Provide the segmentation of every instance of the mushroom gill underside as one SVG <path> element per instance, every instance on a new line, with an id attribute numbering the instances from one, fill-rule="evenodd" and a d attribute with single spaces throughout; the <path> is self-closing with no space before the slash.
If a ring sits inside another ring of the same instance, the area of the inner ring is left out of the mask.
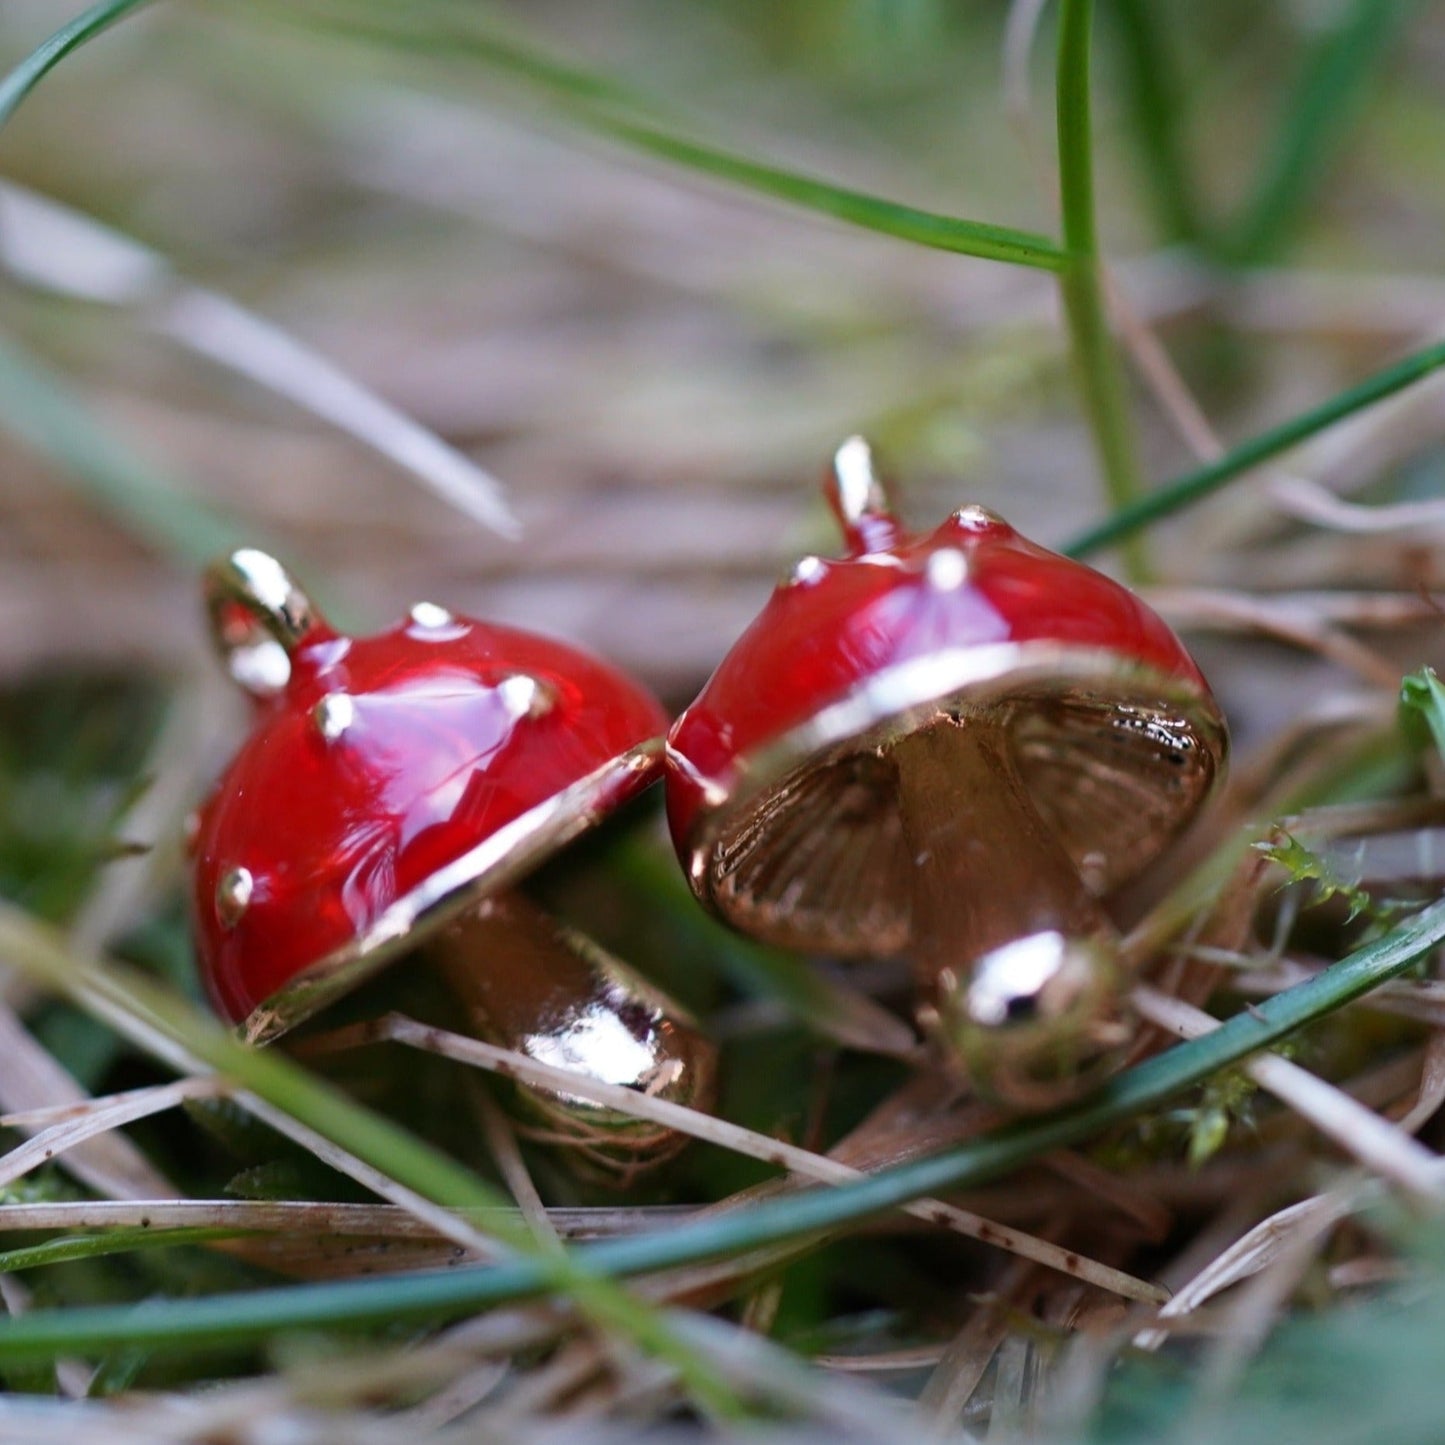
<path id="1" fill-rule="evenodd" d="M 1214 750 L 1205 745 L 1213 716 L 1146 701 L 1126 703 L 1075 690 L 1033 692 L 979 705 L 959 696 L 939 701 L 933 721 L 882 724 L 787 772 L 715 818 L 704 886 L 711 905 L 737 927 L 778 946 L 843 955 L 885 956 L 905 953 L 911 945 L 912 870 L 899 803 L 899 758 L 939 727 L 959 739 L 964 727 L 994 729 L 1031 805 L 1059 842 L 1091 895 L 1102 896 L 1146 867 L 1191 815 L 1215 779 Z M 959 860 L 958 886 L 968 887 L 967 863 Z M 1009 839 L 984 839 L 983 846 L 1009 846 Z"/>

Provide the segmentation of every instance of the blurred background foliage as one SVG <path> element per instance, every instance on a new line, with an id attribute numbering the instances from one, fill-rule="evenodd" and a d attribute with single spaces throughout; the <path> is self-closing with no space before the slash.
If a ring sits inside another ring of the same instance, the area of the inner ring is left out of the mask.
<path id="1" fill-rule="evenodd" d="M 433 23 L 438 8 L 365 5 L 247 6 L 204 1 L 144 9 L 62 66 L 5 129 L 5 175 L 148 244 L 182 277 L 226 293 L 308 343 L 471 455 L 505 483 L 527 539 L 510 547 L 413 489 L 396 467 L 157 334 L 156 306 L 106 306 L 10 286 L 0 300 L 7 329 L 33 360 L 61 371 L 115 436 L 162 474 L 378 617 L 423 594 L 583 637 L 684 699 L 758 603 L 764 583 L 804 545 L 829 545 L 812 481 L 837 439 L 862 428 L 886 450 L 912 515 L 925 520 L 965 496 L 998 506 L 1044 541 L 1061 541 L 1100 509 L 1047 276 L 922 249 L 842 227 L 636 156 L 562 116 L 544 94 Z M 1440 19 L 1434 6 L 1108 4 L 1098 14 L 1095 101 L 1101 233 L 1138 312 L 1153 323 L 1223 436 L 1236 439 L 1328 395 L 1426 333 L 1443 299 L 1433 274 L 1440 228 Z M 758 5 L 659 3 L 535 4 L 502 15 L 547 53 L 641 92 L 682 133 L 892 199 L 1032 231 L 1053 232 L 1050 11 L 1032 53 L 1032 137 L 1011 122 L 999 75 L 1007 6 L 923 1 Z M 196 656 L 188 577 L 61 493 L 66 471 L 37 467 L 33 445 L 10 459 L 0 495 L 0 658 L 13 668 L 43 656 Z M 1267 250 L 1291 268 L 1265 277 L 1218 261 L 1262 202 L 1319 54 L 1361 12 L 1376 19 L 1378 59 L 1329 90 L 1300 195 Z M 1244 545 L 1281 525 L 1245 488 L 1162 535 L 1170 580 L 1258 581 Z M 1387 494 L 1431 489 L 1434 470 L 1404 426 L 1345 478 Z M 1147 473 L 1161 479 L 1191 460 L 1158 407 L 1136 395 Z M 63 7 L 19 0 L 0 17 L 0 43 L 16 59 Z M 1164 95 L 1180 163 L 1164 181 L 1152 142 L 1161 116 L 1142 76 Z M 1172 246 L 1170 184 L 1199 219 L 1203 251 Z M 1394 567 L 1396 551 L 1352 548 L 1356 581 Z M 74 582 L 82 566 L 111 604 L 97 609 Z M 1145 66 L 1124 41 L 1143 16 Z"/>

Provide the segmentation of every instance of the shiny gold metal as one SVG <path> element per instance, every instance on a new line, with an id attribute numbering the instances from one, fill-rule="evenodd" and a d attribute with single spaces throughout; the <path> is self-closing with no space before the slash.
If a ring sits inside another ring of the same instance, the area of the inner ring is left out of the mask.
<path id="1" fill-rule="evenodd" d="M 932 1033 L 989 1094 L 1014 1108 L 1044 1108 L 1081 1092 L 1113 1065 L 1129 1035 L 1115 931 L 1098 898 L 1155 856 L 1194 812 L 1215 781 L 1224 752 L 1222 722 L 1207 696 L 1107 653 L 1049 645 L 1013 643 L 940 654 L 882 672 L 754 758 L 722 808 L 704 811 L 687 853 L 695 891 L 741 929 L 784 947 L 866 956 L 911 954 Z M 951 585 L 955 568 L 944 562 L 934 585 Z"/>
<path id="2" fill-rule="evenodd" d="M 1117 1068 L 1134 1031 L 1116 951 L 1108 937 L 1071 938 L 1053 929 L 1013 940 L 976 958 L 968 968 L 947 967 L 939 974 L 926 1024 L 948 1059 L 961 1061 L 979 1092 L 1010 1107 L 1033 1111 L 1056 1107 L 1094 1086 Z"/>
<path id="3" fill-rule="evenodd" d="M 504 706 L 513 717 L 540 718 L 550 712 L 556 704 L 556 697 L 553 691 L 541 681 L 525 673 L 518 672 L 505 678 L 497 685 L 497 692 Z"/>
<path id="4" fill-rule="evenodd" d="M 825 480 L 825 494 L 845 533 L 849 534 L 873 518 L 892 518 L 892 509 L 869 442 L 859 434 L 845 440 L 836 450 L 830 471 Z"/>
<path id="5" fill-rule="evenodd" d="M 229 675 L 244 689 L 257 697 L 271 697 L 283 690 L 290 675 L 290 656 L 318 619 L 308 597 L 278 560 L 257 548 L 241 548 L 207 568 L 202 584 L 210 622 L 212 641 Z"/>
<path id="6" fill-rule="evenodd" d="M 1222 721 L 1207 697 L 1111 653 L 1039 643 L 1006 643 L 939 654 L 885 670 L 748 760 L 747 771 L 718 796 L 721 805 L 700 811 L 697 826 L 685 841 L 686 865 L 700 897 L 735 926 L 778 946 L 857 957 L 906 953 L 914 940 L 914 860 L 905 839 L 899 772 L 929 728 L 950 717 L 990 728 L 1031 809 L 1059 844 L 1087 893 L 1100 896 L 1155 855 L 1213 787 L 1224 752 Z M 968 747 L 966 727 L 949 734 L 949 747 Z M 995 852 L 1012 851 L 1002 838 Z"/>
<path id="7" fill-rule="evenodd" d="M 217 915 L 225 928 L 237 927 L 249 906 L 254 892 L 254 879 L 252 873 L 244 867 L 235 867 L 225 871 L 217 882 L 215 900 Z"/>
<path id="8" fill-rule="evenodd" d="M 314 707 L 311 715 L 317 731 L 327 743 L 334 743 L 340 740 L 355 720 L 355 700 L 344 692 L 328 693 Z"/>
<path id="9" fill-rule="evenodd" d="M 692 1108 L 709 1109 L 715 1096 L 717 1051 L 679 1007 L 592 941 L 564 927 L 514 891 L 488 898 L 431 937 L 425 955 L 437 963 L 476 1036 L 550 1065 Z M 596 1176 L 623 1181 L 672 1157 L 687 1141 L 687 1136 L 575 1095 L 519 1086 L 519 1116 L 528 1137 L 567 1147 L 569 1160 L 586 1159 Z"/>
<path id="10" fill-rule="evenodd" d="M 958 508 L 951 514 L 955 523 L 970 530 L 985 530 L 989 528 L 1005 525 L 1002 516 L 981 504 L 971 503 Z"/>

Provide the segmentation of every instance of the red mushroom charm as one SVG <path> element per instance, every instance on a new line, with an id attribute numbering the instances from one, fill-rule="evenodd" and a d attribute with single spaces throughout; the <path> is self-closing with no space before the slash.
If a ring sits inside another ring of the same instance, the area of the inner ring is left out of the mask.
<path id="1" fill-rule="evenodd" d="M 1071 1093 L 1121 1038 L 1113 926 L 1098 899 L 1151 861 L 1201 806 L 1224 763 L 1225 724 L 1201 674 L 1171 630 L 1135 595 L 1095 570 L 1042 549 L 982 507 L 964 506 L 929 534 L 908 533 L 889 507 L 865 441 L 854 437 L 837 452 L 827 491 L 848 547 L 843 558 L 803 557 L 674 726 L 668 740 L 668 811 L 676 848 L 696 896 L 731 925 L 781 946 L 844 955 L 912 955 L 941 1036 L 992 1093 L 1023 1108 Z"/>
<path id="2" fill-rule="evenodd" d="M 713 1087 L 714 1050 L 678 1013 L 594 945 L 581 943 L 511 891 L 522 877 L 658 778 L 666 718 L 653 698 L 619 671 L 563 643 L 419 604 L 402 624 L 372 637 L 351 638 L 333 630 L 276 560 L 247 548 L 212 566 L 205 581 L 214 639 L 231 676 L 255 699 L 255 727 L 194 819 L 194 914 L 203 981 L 217 1008 L 254 1043 L 274 1039 L 399 958 L 412 964 L 425 944 L 447 972 L 472 1029 L 493 1041 L 598 1077 L 706 1108 Z M 600 1138 L 632 1168 L 640 1157 L 661 1157 L 682 1141 L 578 1100 L 536 1095 L 550 1129 L 592 1144 Z"/>

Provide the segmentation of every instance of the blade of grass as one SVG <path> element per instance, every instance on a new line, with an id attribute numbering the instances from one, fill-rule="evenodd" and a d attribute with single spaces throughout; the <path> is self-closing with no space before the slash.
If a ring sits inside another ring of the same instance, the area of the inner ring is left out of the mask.
<path id="1" fill-rule="evenodd" d="M 0 1251 L 0 1272 L 9 1273 L 83 1259 L 90 1259 L 155 1248 L 200 1244 L 250 1236 L 253 1232 L 233 1228 L 199 1226 L 168 1229 L 136 1228 L 111 1230 L 100 1234 L 66 1236 L 38 1244 Z"/>
<path id="2" fill-rule="evenodd" d="M 434 6 L 408 6 L 405 28 L 389 28 L 360 18 L 331 14 L 285 14 L 286 19 L 455 62 L 465 58 L 498 72 L 545 96 L 576 124 L 643 153 L 725 183 L 869 230 L 935 249 L 1051 271 L 1064 266 L 1064 252 L 1046 236 L 958 218 L 894 202 L 731 152 L 684 136 L 638 115 L 654 114 L 658 107 L 619 84 L 581 68 L 556 62 L 529 45 L 500 38 L 492 29 L 458 22 L 456 13 L 442 13 Z"/>
<path id="3" fill-rule="evenodd" d="M 1142 529 L 1201 500 L 1243 474 L 1350 415 L 1391 396 L 1445 366 L 1445 343 L 1435 343 L 1418 351 L 1311 410 L 1249 440 L 1217 459 L 1163 486 L 1069 541 L 1062 549 L 1069 556 L 1082 557 L 1130 537 Z"/>
<path id="4" fill-rule="evenodd" d="M 1052 271 L 1059 270 L 1064 260 L 1058 249 L 1044 237 L 999 226 L 960 219 L 904 205 L 788 171 L 680 137 L 645 124 L 614 117 L 591 116 L 590 125 L 650 155 L 740 187 L 866 229 L 934 249 Z"/>
<path id="5" fill-rule="evenodd" d="M 477 1176 L 401 1128 L 355 1104 L 275 1052 L 249 1048 L 176 995 L 132 969 L 72 959 L 59 936 L 12 907 L 0 903 L 0 959 L 115 1025 L 137 1017 L 196 1059 L 418 1193 L 451 1209 L 504 1208 L 509 1201 Z M 519 1256 L 536 1258 L 549 1287 L 570 1295 L 591 1320 L 621 1333 L 676 1368 L 699 1403 L 721 1416 L 737 1416 L 741 1408 L 731 1389 L 705 1360 L 676 1342 L 662 1313 L 592 1272 L 582 1260 L 567 1253 L 541 1249 L 525 1224 L 495 1216 L 494 1236 Z"/>
<path id="6" fill-rule="evenodd" d="M 187 1098 L 204 1097 L 214 1093 L 213 1081 L 184 1079 L 163 1086 L 130 1091 L 84 1106 L 66 1108 L 62 1118 L 38 1130 L 28 1139 L 0 1157 L 0 1187 L 7 1186 L 25 1174 L 58 1157 L 81 1142 L 174 1107 Z"/>
<path id="7" fill-rule="evenodd" d="M 555 59 L 510 28 L 505 31 L 497 7 L 443 0 L 415 0 L 403 10 L 371 0 L 314 0 L 301 11 L 282 0 L 258 0 L 274 18 L 348 34 L 396 49 L 433 57 L 458 58 L 463 55 L 517 79 L 557 100 L 658 114 L 651 99 L 615 78 Z"/>
<path id="8" fill-rule="evenodd" d="M 108 29 L 128 14 L 148 4 L 152 0 L 102 0 L 56 31 L 0 80 L 0 127 L 5 124 L 18 106 L 45 75 L 67 55 Z"/>
<path id="9" fill-rule="evenodd" d="M 244 529 L 192 495 L 183 483 L 171 479 L 129 449 L 95 420 L 89 406 L 63 379 L 11 340 L 0 339 L 0 427 L 49 460 L 91 501 L 106 509 L 142 540 L 167 555 L 198 566 L 244 542 L 258 545 L 254 529 Z"/>
<path id="10" fill-rule="evenodd" d="M 1063 0 L 1060 13 L 1056 100 L 1061 208 L 1067 259 L 1059 278 L 1076 373 L 1090 423 L 1110 503 L 1116 508 L 1128 507 L 1140 496 L 1141 486 L 1124 376 L 1109 327 L 1098 244 L 1092 158 L 1090 48 L 1093 0 Z M 1135 539 L 1125 549 L 1125 566 L 1133 581 L 1145 580 L 1147 563 L 1143 546 Z"/>
<path id="11" fill-rule="evenodd" d="M 1238 265 L 1257 266 L 1276 258 L 1287 246 L 1353 120 L 1367 82 L 1415 7 L 1415 0 L 1354 0 L 1315 44 L 1277 130 L 1269 155 L 1239 222 L 1223 247 L 1226 258 Z"/>
<path id="12" fill-rule="evenodd" d="M 598 1079 L 578 1076 L 574 1071 L 534 1060 L 520 1053 L 421 1023 L 401 1015 L 392 1014 L 321 1039 L 339 1047 L 385 1039 L 494 1072 L 536 1089 L 577 1094 L 603 1106 L 703 1140 L 782 1169 L 811 1182 L 837 1183 L 862 1176 L 863 1171 L 835 1159 L 747 1129 L 706 1112 Z M 1167 1291 L 1040 1238 L 937 1200 L 924 1199 L 902 1206 L 905 1212 L 969 1237 L 1018 1254 L 1066 1274 L 1136 1300 L 1161 1302 Z"/>
<path id="13" fill-rule="evenodd" d="M 1244 1071 L 1259 1085 L 1382 1179 L 1430 1199 L 1438 1195 L 1445 1180 L 1439 1157 L 1393 1123 L 1346 1092 L 1277 1053 L 1264 1052 L 1244 1064 Z M 1143 1018 L 1183 1039 L 1207 1034 L 1216 1024 L 1212 1016 L 1184 1001 L 1141 984 L 1129 996 Z"/>
<path id="14" fill-rule="evenodd" d="M 1207 244 L 1207 234 L 1197 201 L 1180 122 L 1179 88 L 1174 80 L 1167 44 L 1152 0 L 1112 0 L 1123 63 L 1123 83 L 1132 119 L 1132 129 L 1150 186 L 1150 194 L 1166 241 L 1195 245 Z"/>
<path id="15" fill-rule="evenodd" d="M 1093 1096 L 1054 1114 L 1013 1124 L 962 1146 L 836 1188 L 805 1191 L 649 1234 L 576 1248 L 567 1254 L 595 1276 L 647 1273 L 824 1234 L 927 1194 L 984 1184 L 1050 1151 L 1073 1146 L 1160 1104 L 1408 971 L 1425 953 L 1445 942 L 1445 901 L 1440 901 L 1311 979 L 1228 1019 L 1209 1034 L 1166 1051 L 1116 1077 Z M 385 1321 L 434 1321 L 541 1294 L 553 1286 L 547 1260 L 521 1259 L 474 1270 L 303 1286 L 123 1308 L 105 1307 L 41 1311 L 0 1322 L 0 1362 L 48 1359 L 60 1352 L 83 1352 L 132 1343 L 173 1353 L 244 1344 L 288 1329 L 359 1328 Z"/>
<path id="16" fill-rule="evenodd" d="M 85 1230 L 98 1233 L 119 1229 L 219 1228 L 241 1234 L 284 1235 L 289 1243 L 315 1238 L 449 1243 L 422 1220 L 398 1206 L 386 1204 L 331 1203 L 305 1200 L 171 1199 L 89 1199 L 0 1204 L 0 1232 Z M 589 1237 L 637 1232 L 650 1223 L 670 1222 L 700 1212 L 703 1205 L 619 1205 L 550 1207 L 547 1215 L 558 1232 L 566 1236 Z M 495 1214 L 484 1210 L 459 1212 L 458 1217 L 487 1231 Z M 524 1217 L 514 1204 L 502 1212 L 515 1223 Z"/>

